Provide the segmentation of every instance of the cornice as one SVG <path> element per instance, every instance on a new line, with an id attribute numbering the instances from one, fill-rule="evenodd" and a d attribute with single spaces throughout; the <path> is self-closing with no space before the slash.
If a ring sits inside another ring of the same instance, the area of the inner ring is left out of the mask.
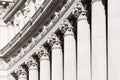
<path id="1" fill-rule="evenodd" d="M 34 13 L 36 14 L 35 15 L 37 14 L 39 16 L 34 16 L 31 18 L 31 19 L 23 28 L 9 43 L 1 50 L 2 55 L 0 56 L 5 57 L 6 57 L 12 54 L 10 53 L 12 52 L 18 48 L 23 42 L 29 38 L 36 29 L 37 28 L 42 24 L 45 23 L 42 21 L 44 21 L 49 17 L 47 16 L 51 16 L 49 15 L 53 13 L 52 12 L 58 7 L 55 7 L 59 4 L 57 2 L 59 1 L 55 0 L 52 0 L 50 1 L 48 0 L 48 4 L 46 4 L 44 9 L 43 10 L 41 14 L 40 14 L 38 9 L 38 13 Z M 39 15 L 38 14 L 39 12 Z"/>
<path id="2" fill-rule="evenodd" d="M 17 12 L 21 5 L 27 1 L 28 0 L 18 0 L 14 5 L 14 6 L 9 9 L 6 13 L 6 14 L 3 18 L 4 22 L 7 23 L 13 15 Z"/>

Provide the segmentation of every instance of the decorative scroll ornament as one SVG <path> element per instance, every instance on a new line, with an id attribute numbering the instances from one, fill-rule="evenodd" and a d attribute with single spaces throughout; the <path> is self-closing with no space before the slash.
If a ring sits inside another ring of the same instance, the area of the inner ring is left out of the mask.
<path id="1" fill-rule="evenodd" d="M 52 45 L 56 42 L 61 42 L 58 38 L 56 34 L 54 32 L 49 38 L 47 41 L 50 45 L 50 46 L 54 46 Z"/>
<path id="2" fill-rule="evenodd" d="M 37 64 L 36 60 L 32 57 L 29 57 L 28 61 L 25 62 L 25 63 L 28 67 L 29 68 L 35 68 L 36 69 L 38 64 Z"/>
<path id="3" fill-rule="evenodd" d="M 61 33 L 65 33 L 68 28 L 73 28 L 73 27 L 67 19 L 64 19 L 62 25 L 61 23 L 60 30 L 63 32 Z"/>
<path id="4" fill-rule="evenodd" d="M 18 77 L 27 77 L 27 73 L 23 67 L 21 66 L 20 66 L 14 71 Z"/>
<path id="5" fill-rule="evenodd" d="M 83 6 L 82 2 L 80 1 L 79 0 L 73 9 L 72 14 L 77 18 L 80 14 L 82 10 Z"/>
<path id="6" fill-rule="evenodd" d="M 40 46 L 40 47 L 36 52 L 36 53 L 40 59 L 43 54 L 48 54 L 49 55 L 47 51 L 44 47 L 45 46 Z"/>

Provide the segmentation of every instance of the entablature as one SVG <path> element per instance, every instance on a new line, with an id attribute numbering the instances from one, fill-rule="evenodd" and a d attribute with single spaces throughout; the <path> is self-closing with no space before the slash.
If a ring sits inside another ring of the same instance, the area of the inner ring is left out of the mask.
<path id="1" fill-rule="evenodd" d="M 43 5 L 42 11 L 41 8 L 37 10 L 33 16 L 30 19 L 27 23 L 18 33 L 5 47 L 1 50 L 1 56 L 4 57 L 4 58 L 9 65 L 8 71 L 10 74 L 13 70 L 14 69 L 24 62 L 27 58 L 35 53 L 39 46 L 45 43 L 47 39 L 52 33 L 56 32 L 61 25 L 64 19 L 67 19 L 72 13 L 75 8 L 76 4 L 78 4 L 78 1 L 81 3 L 79 0 L 72 1 L 70 0 L 66 0 L 66 2 L 64 5 L 62 1 L 50 0 L 52 1 L 48 1 L 47 4 Z M 83 10 L 80 10 L 80 14 L 81 12 Z M 36 35 L 34 34 L 37 33 Z"/>
<path id="2" fill-rule="evenodd" d="M 33 37 L 32 40 L 33 43 L 32 46 L 30 42 L 29 44 L 27 43 L 25 44 L 28 44 L 26 48 L 22 49 L 25 53 L 23 54 L 25 55 L 20 58 L 19 57 L 19 60 L 17 55 L 16 59 L 18 59 L 16 62 L 11 66 L 8 68 L 8 72 L 11 73 L 13 70 L 14 69 L 18 68 L 16 67 L 18 66 L 23 63 L 24 63 L 24 62 L 27 58 L 35 53 L 40 46 L 40 45 L 44 44 L 49 37 L 52 33 L 56 32 L 57 29 L 58 31 L 58 29 L 61 25 L 64 19 L 68 17 L 71 13 L 71 12 L 73 9 L 73 7 L 76 3 L 78 1 L 74 1 L 73 4 L 71 4 L 73 3 L 69 0 L 68 1 L 65 5 L 62 6 L 60 10 L 59 15 L 57 18 L 56 16 L 52 19 L 54 20 L 51 20 L 48 26 L 50 25 L 50 27 L 46 32 L 44 28 L 42 33 L 39 33 L 39 35 L 36 36 L 38 37 Z M 39 27 L 41 27 L 40 24 L 42 23 L 38 23 Z M 58 6 L 57 2 L 54 6 L 56 7 L 57 4 Z M 69 6 L 71 5 L 73 6 L 71 7 Z M 41 37 L 38 36 L 40 35 Z M 37 43 L 36 41 L 37 39 Z M 37 31 L 37 28 L 36 29 Z M 32 34 L 31 35 L 32 37 Z"/>
<path id="3" fill-rule="evenodd" d="M 41 29 L 42 27 L 42 26 L 44 22 L 44 21 L 48 20 L 51 14 L 53 14 L 53 13 L 57 7 L 55 6 L 58 6 L 57 1 L 51 0 L 52 1 L 48 1 L 43 7 L 43 9 L 41 12 L 41 8 L 36 11 L 35 15 L 30 19 L 26 25 L 22 28 L 20 32 L 18 32 L 18 33 L 5 47 L 1 50 L 1 54 L 3 54 L 0 56 L 3 56 L 7 58 L 10 54 L 11 56 L 11 52 L 12 52 L 18 48 L 21 44 L 21 43 L 25 42 L 28 38 L 30 35 L 31 37 L 33 30 L 34 32 L 37 27 L 41 25 Z M 61 3 L 58 4 L 60 5 L 63 3 L 59 4 Z M 51 20 L 47 21 L 48 22 Z M 52 25 L 52 22 L 51 23 Z"/>

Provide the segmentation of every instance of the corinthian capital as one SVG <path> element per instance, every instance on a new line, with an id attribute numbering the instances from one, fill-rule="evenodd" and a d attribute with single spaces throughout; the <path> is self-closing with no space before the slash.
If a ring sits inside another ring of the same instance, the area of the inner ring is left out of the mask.
<path id="1" fill-rule="evenodd" d="M 44 53 L 43 55 L 42 53 L 40 60 L 49 60 L 49 54 L 48 53 Z"/>
<path id="2" fill-rule="evenodd" d="M 60 42 L 59 38 L 57 36 L 54 32 L 49 38 L 47 41 L 50 45 L 50 46 L 54 46 L 52 45 L 56 42 Z"/>
<path id="3" fill-rule="evenodd" d="M 67 19 L 64 19 L 62 25 L 61 23 L 60 30 L 63 32 L 61 33 L 65 33 L 68 28 L 73 28 L 73 27 Z"/>
<path id="4" fill-rule="evenodd" d="M 87 20 L 87 14 L 86 16 L 87 11 L 83 8 L 78 18 L 78 22 L 80 20 Z"/>
<path id="5" fill-rule="evenodd" d="M 43 47 L 45 46 L 39 46 L 41 47 L 37 50 L 36 54 L 37 54 L 40 59 L 43 54 L 48 54 L 47 50 Z"/>
<path id="6" fill-rule="evenodd" d="M 21 66 L 20 66 L 14 71 L 18 77 L 27 77 L 27 73 L 23 67 Z"/>
<path id="7" fill-rule="evenodd" d="M 86 12 L 87 12 L 84 7 L 81 1 L 80 2 L 79 0 L 73 9 L 72 13 L 77 19 L 81 13 Z"/>
<path id="8" fill-rule="evenodd" d="M 92 0 L 92 3 L 100 1 L 101 2 L 103 1 L 101 0 Z"/>
<path id="9" fill-rule="evenodd" d="M 29 57 L 29 58 L 25 63 L 28 67 L 30 70 L 31 68 L 34 69 L 32 68 L 37 69 L 37 65 L 38 65 L 36 61 L 33 57 Z"/>

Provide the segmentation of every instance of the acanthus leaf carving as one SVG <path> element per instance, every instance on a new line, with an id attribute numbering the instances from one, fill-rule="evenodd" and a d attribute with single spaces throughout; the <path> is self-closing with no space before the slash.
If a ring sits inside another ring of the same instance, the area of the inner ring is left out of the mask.
<path id="1" fill-rule="evenodd" d="M 29 59 L 24 63 L 28 66 L 29 69 L 37 69 L 37 66 L 38 64 L 35 59 L 31 56 L 32 57 L 27 58 Z"/>
<path id="2" fill-rule="evenodd" d="M 49 38 L 47 41 L 50 45 L 51 46 L 52 46 L 56 43 L 54 42 L 59 42 L 60 43 L 61 42 L 55 33 L 53 33 Z"/>
<path id="3" fill-rule="evenodd" d="M 69 19 L 64 19 L 62 25 L 61 23 L 60 30 L 63 32 L 61 33 L 65 33 L 66 32 L 68 28 L 73 28 L 73 27 L 68 20 Z"/>

